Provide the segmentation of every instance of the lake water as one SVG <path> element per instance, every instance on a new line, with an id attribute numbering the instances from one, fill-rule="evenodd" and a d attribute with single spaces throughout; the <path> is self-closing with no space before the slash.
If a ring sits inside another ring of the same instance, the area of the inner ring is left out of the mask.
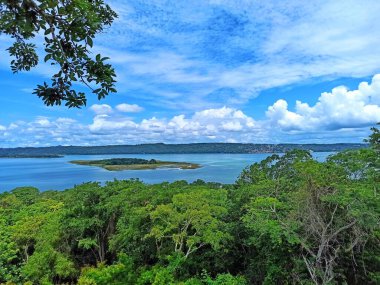
<path id="1" fill-rule="evenodd" d="M 191 182 L 198 179 L 215 182 L 226 183 L 233 183 L 245 167 L 255 162 L 259 162 L 271 154 L 263 154 L 142 154 L 138 155 L 132 154 L 106 155 L 70 155 L 60 158 L 0 158 L 0 192 L 8 191 L 21 186 L 33 186 L 38 188 L 43 191 L 48 190 L 63 190 L 85 182 L 94 181 L 103 182 L 115 179 L 121 179 L 138 178 L 146 183 L 157 183 L 168 181 L 185 180 Z M 69 163 L 72 160 L 87 160 L 113 158 L 128 157 L 183 162 L 191 162 L 200 164 L 202 168 L 190 170 L 172 169 L 138 170 L 109 171 L 99 167 L 91 166 L 82 166 Z M 321 152 L 313 154 L 318 161 L 323 161 L 332 152 Z"/>

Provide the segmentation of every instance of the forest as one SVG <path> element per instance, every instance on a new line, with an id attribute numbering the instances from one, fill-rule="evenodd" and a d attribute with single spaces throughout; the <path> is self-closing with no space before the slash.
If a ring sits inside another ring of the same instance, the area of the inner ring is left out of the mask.
<path id="1" fill-rule="evenodd" d="M 86 183 L 64 191 L 40 191 L 32 187 L 24 187 L 0 194 L 0 284 L 79 284 L 83 285 L 108 284 L 182 284 L 186 285 L 253 284 L 380 284 L 380 200 L 379 189 L 380 147 L 379 129 L 373 128 L 369 148 L 345 151 L 332 155 L 324 162 L 315 161 L 307 150 L 292 150 L 281 156 L 275 154 L 246 168 L 232 186 L 198 180 L 192 183 L 181 181 L 149 185 L 138 180 L 110 181 L 104 185 L 94 182 Z"/>
<path id="2" fill-rule="evenodd" d="M 201 143 L 179 144 L 171 144 L 158 143 L 154 144 L 124 145 L 94 146 L 62 146 L 40 147 L 0 148 L 0 157 L 53 157 L 65 155 L 122 154 L 146 154 L 144 153 L 155 154 L 210 153 L 271 153 L 275 152 L 282 153 L 295 149 L 301 149 L 318 152 L 331 152 L 342 151 L 348 149 L 356 149 L 368 147 L 362 143 L 348 143 L 326 144 L 279 144 L 227 143 Z"/>

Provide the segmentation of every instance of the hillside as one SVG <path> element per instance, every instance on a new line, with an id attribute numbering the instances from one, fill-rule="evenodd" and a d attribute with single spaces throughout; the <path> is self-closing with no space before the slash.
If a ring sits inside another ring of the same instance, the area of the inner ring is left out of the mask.
<path id="1" fill-rule="evenodd" d="M 348 143 L 330 144 L 252 144 L 230 143 L 202 143 L 180 144 L 170 144 L 159 143 L 155 144 L 123 145 L 93 146 L 63 146 L 41 147 L 6 148 L 0 148 L 0 157 L 9 156 L 36 156 L 49 154 L 50 155 L 60 155 L 115 154 L 170 154 L 193 153 L 278 153 L 283 153 L 287 151 L 295 149 L 308 150 L 316 152 L 337 152 L 349 149 L 355 149 L 364 148 L 368 145 L 359 143 L 352 144 Z"/>

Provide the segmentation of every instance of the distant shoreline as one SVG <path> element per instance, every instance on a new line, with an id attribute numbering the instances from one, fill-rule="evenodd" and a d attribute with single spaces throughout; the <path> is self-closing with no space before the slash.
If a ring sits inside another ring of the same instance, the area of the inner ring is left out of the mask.
<path id="1" fill-rule="evenodd" d="M 3 158 L 61 158 L 65 156 L 63 155 L 33 155 L 22 154 L 18 155 L 0 155 L 0 159 Z"/>
<path id="2" fill-rule="evenodd" d="M 92 146 L 63 146 L 39 147 L 0 148 L 0 157 L 17 158 L 52 158 L 61 157 L 65 155 L 102 155 L 125 154 L 198 154 L 246 154 L 269 153 L 284 153 L 289 150 L 296 149 L 308 150 L 315 152 L 337 152 L 349 149 L 356 149 L 369 147 L 367 144 L 359 143 L 316 144 L 253 144 L 231 143 L 202 143 L 180 144 L 168 144 L 158 143 L 156 144 L 124 145 Z"/>

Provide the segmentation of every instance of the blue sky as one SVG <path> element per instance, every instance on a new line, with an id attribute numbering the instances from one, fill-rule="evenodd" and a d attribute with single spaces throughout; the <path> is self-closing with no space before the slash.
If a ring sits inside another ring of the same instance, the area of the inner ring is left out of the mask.
<path id="1" fill-rule="evenodd" d="M 53 71 L 49 65 L 41 64 L 31 72 L 12 75 L 9 66 L 9 58 L 5 50 L 10 44 L 9 39 L 0 35 L 0 147 L 66 145 L 132 144 L 155 142 L 177 143 L 206 142 L 295 143 L 361 142 L 369 133 L 369 128 L 380 120 L 380 74 L 380 20 L 380 2 L 368 0 L 304 1 L 239 1 L 217 0 L 186 1 L 140 0 L 129 1 L 113 0 L 108 2 L 120 15 L 112 27 L 96 38 L 94 51 L 110 57 L 118 76 L 118 92 L 99 102 L 89 94 L 88 106 L 80 110 L 44 106 L 40 99 L 31 94 L 34 87 L 50 77 Z"/>

